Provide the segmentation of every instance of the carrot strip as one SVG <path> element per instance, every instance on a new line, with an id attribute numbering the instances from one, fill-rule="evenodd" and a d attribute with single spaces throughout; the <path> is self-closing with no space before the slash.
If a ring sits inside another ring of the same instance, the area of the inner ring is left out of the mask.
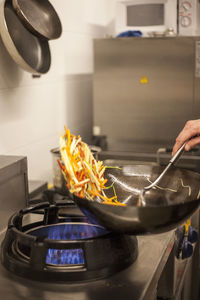
<path id="1" fill-rule="evenodd" d="M 76 193 L 80 197 L 85 198 L 93 201 L 96 196 L 100 197 L 104 201 L 101 203 L 108 204 L 125 206 L 117 200 L 117 195 L 112 182 L 111 188 L 112 186 L 114 195 L 113 197 L 108 198 L 104 191 L 104 190 L 110 188 L 105 186 L 107 180 L 104 175 L 106 168 L 101 161 L 96 161 L 93 156 L 87 144 L 83 143 L 79 135 L 78 137 L 69 132 L 71 131 L 64 126 L 65 131 L 63 136 L 60 137 L 60 146 L 61 160 L 58 160 L 58 163 L 63 173 L 68 188 L 72 193 Z"/>
<path id="2" fill-rule="evenodd" d="M 109 202 L 104 201 L 102 204 L 111 205 L 122 206 L 126 206 L 126 204 L 120 202 L 114 203 L 116 202 L 111 202 L 107 201 Z"/>

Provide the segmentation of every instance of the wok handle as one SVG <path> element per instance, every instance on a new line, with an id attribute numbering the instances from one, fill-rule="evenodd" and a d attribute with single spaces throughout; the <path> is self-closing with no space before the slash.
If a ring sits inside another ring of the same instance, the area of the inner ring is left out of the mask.
<path id="1" fill-rule="evenodd" d="M 143 191 L 141 193 L 141 199 L 144 199 L 144 195 L 145 191 L 149 190 L 150 189 L 156 185 L 162 178 L 170 168 L 179 158 L 184 151 L 185 146 L 189 139 L 187 140 L 183 143 L 183 144 L 178 150 L 175 154 L 171 159 L 168 164 L 162 172 L 157 179 L 148 186 L 144 187 Z M 191 139 L 194 138 L 193 136 Z"/>
<path id="2" fill-rule="evenodd" d="M 174 164 L 179 158 L 184 151 L 185 146 L 188 140 L 183 143 L 183 144 L 174 155 L 171 159 L 170 162 L 172 164 Z"/>
<path id="3" fill-rule="evenodd" d="M 156 185 L 162 178 L 170 168 L 179 158 L 183 152 L 186 144 L 188 140 L 186 141 L 185 141 L 183 145 L 182 145 L 171 159 L 168 164 L 163 171 L 154 182 L 153 182 L 148 186 L 144 187 L 144 190 L 142 191 L 146 191 L 150 189 Z"/>
<path id="4" fill-rule="evenodd" d="M 185 141 L 183 144 L 178 150 L 175 154 L 171 159 L 169 163 L 172 164 L 174 164 L 179 158 L 184 151 L 185 146 L 188 141 L 194 138 L 199 137 L 199 135 L 194 135 L 196 136 L 193 136 Z"/>

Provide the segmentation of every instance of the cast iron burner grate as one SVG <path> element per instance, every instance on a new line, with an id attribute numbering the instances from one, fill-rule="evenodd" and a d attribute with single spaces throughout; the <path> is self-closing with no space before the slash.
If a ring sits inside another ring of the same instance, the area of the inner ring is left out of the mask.
<path id="1" fill-rule="evenodd" d="M 137 237 L 113 233 L 109 232 L 103 227 L 97 224 L 90 224 L 86 217 L 82 215 L 72 214 L 68 215 L 65 209 L 68 204 L 62 201 L 53 204 L 45 203 L 40 204 L 21 210 L 13 215 L 9 220 L 6 234 L 2 245 L 1 260 L 6 269 L 18 275 L 29 279 L 56 282 L 66 282 L 90 280 L 95 280 L 109 276 L 127 267 L 134 262 L 137 257 L 138 251 Z"/>

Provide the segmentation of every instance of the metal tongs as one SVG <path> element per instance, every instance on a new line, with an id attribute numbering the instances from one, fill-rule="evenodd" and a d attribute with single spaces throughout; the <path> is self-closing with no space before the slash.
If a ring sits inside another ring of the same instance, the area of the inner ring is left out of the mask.
<path id="1" fill-rule="evenodd" d="M 168 164 L 163 171 L 156 179 L 154 182 L 147 186 L 143 188 L 139 195 L 139 201 L 138 201 L 141 206 L 146 206 L 146 202 L 145 197 L 144 198 L 146 192 L 151 189 L 158 184 L 163 177 L 170 168 L 180 157 L 184 151 L 185 146 L 188 141 L 187 139 L 184 143 L 178 150 L 170 160 Z"/>

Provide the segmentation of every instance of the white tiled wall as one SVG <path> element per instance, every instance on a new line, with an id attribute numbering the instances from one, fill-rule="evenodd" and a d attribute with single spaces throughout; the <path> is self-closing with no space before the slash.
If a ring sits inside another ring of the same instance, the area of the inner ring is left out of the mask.
<path id="1" fill-rule="evenodd" d="M 81 135 L 87 142 L 92 133 L 92 84 L 93 62 L 93 51 L 92 44 L 93 38 L 105 37 L 109 8 L 109 0 L 52 0 L 50 1 L 55 8 L 61 20 L 63 29 L 62 36 L 58 39 L 50 42 L 52 61 L 51 67 L 49 72 L 39 78 L 32 78 L 31 74 L 22 70 L 12 59 L 5 48 L 0 38 L 0 154 L 19 155 L 24 155 L 28 157 L 29 179 L 46 180 L 51 182 L 52 174 L 52 167 L 50 150 L 58 145 L 59 134 L 63 131 L 64 124 L 69 127 L 73 133 Z"/>

